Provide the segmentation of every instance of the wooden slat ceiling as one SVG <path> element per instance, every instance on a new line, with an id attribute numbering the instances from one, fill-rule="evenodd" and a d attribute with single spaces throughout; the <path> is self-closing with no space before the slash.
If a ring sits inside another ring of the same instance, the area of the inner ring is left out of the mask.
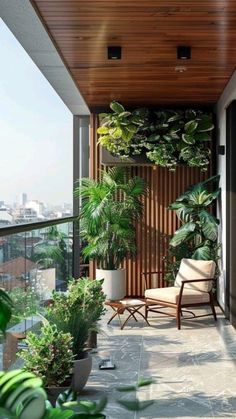
<path id="1" fill-rule="evenodd" d="M 211 105 L 216 102 L 236 67 L 236 0 L 230 0 L 110 0 L 35 0 L 31 3 L 36 7 L 88 105 L 92 111 L 108 105 L 111 100 L 116 99 L 126 105 L 134 106 L 145 105 Z M 192 49 L 192 59 L 185 61 L 176 59 L 176 49 L 177 45 L 190 45 Z M 122 47 L 122 59 L 118 61 L 107 60 L 107 45 L 118 45 Z M 187 70 L 181 73 L 175 71 L 175 66 L 185 66 Z"/>

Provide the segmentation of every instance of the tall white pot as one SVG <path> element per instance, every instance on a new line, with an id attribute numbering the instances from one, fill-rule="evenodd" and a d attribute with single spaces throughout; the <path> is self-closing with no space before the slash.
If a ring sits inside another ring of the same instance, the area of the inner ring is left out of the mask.
<path id="1" fill-rule="evenodd" d="M 107 300 L 119 300 L 125 297 L 126 293 L 126 275 L 125 269 L 109 270 L 97 269 L 96 272 L 96 279 L 104 279 L 103 286 L 103 291 L 106 296 Z"/>

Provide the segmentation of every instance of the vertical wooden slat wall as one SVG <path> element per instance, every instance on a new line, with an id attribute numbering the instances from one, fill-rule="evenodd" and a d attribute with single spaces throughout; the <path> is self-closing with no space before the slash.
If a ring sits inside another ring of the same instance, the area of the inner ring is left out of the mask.
<path id="1" fill-rule="evenodd" d="M 147 165 L 145 166 L 131 166 L 131 174 L 142 177 L 146 182 L 148 186 L 148 193 L 144 199 L 144 211 L 142 219 L 136 226 L 136 235 L 138 252 L 136 257 L 130 260 L 126 260 L 125 264 L 127 275 L 127 296 L 142 296 L 144 291 L 144 285 L 141 272 L 159 271 L 158 280 L 158 286 L 162 287 L 166 285 L 163 277 L 163 256 L 165 256 L 169 238 L 173 235 L 179 224 L 174 211 L 169 211 L 168 206 L 172 202 L 191 185 L 208 178 L 211 173 L 211 168 L 206 172 L 201 172 L 200 169 L 180 166 L 173 172 L 158 166 Z M 99 177 L 99 171 L 101 168 L 99 147 L 97 144 L 97 115 L 91 115 L 90 150 L 90 176 L 96 179 Z M 95 263 L 90 263 L 90 276 L 94 277 L 95 271 Z"/>

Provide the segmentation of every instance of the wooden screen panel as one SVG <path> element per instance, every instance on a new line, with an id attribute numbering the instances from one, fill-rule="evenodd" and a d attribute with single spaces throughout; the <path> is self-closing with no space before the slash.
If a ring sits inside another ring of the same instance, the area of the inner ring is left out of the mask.
<path id="1" fill-rule="evenodd" d="M 144 166 L 134 166 L 130 167 L 132 176 L 139 176 L 145 180 L 148 186 L 148 194 L 143 198 L 144 210 L 142 220 L 136 224 L 137 257 L 124 261 L 127 275 L 127 296 L 143 296 L 144 285 L 141 273 L 149 271 L 163 271 L 163 256 L 165 256 L 169 238 L 173 235 L 179 225 L 175 212 L 168 210 L 168 206 L 191 185 L 208 178 L 211 173 L 211 168 L 206 172 L 201 172 L 200 169 L 180 166 L 173 172 L 159 166 L 151 165 Z M 99 147 L 97 145 L 97 137 L 96 133 L 97 125 L 97 115 L 91 115 L 90 153 L 91 158 L 90 165 L 90 175 L 94 178 L 98 178 L 101 167 Z M 158 277 L 158 286 L 162 287 L 166 285 L 162 273 Z M 90 263 L 90 274 L 93 278 L 95 274 L 95 263 Z"/>

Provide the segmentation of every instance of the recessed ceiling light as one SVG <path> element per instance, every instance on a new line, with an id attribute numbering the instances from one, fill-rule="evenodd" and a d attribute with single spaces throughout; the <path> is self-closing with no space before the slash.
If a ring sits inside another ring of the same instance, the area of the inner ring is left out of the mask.
<path id="1" fill-rule="evenodd" d="M 177 59 L 185 60 L 190 59 L 191 59 L 191 47 L 189 46 L 177 46 Z"/>
<path id="2" fill-rule="evenodd" d="M 108 59 L 111 60 L 117 60 L 121 59 L 121 46 L 109 46 L 107 47 L 108 55 Z"/>

